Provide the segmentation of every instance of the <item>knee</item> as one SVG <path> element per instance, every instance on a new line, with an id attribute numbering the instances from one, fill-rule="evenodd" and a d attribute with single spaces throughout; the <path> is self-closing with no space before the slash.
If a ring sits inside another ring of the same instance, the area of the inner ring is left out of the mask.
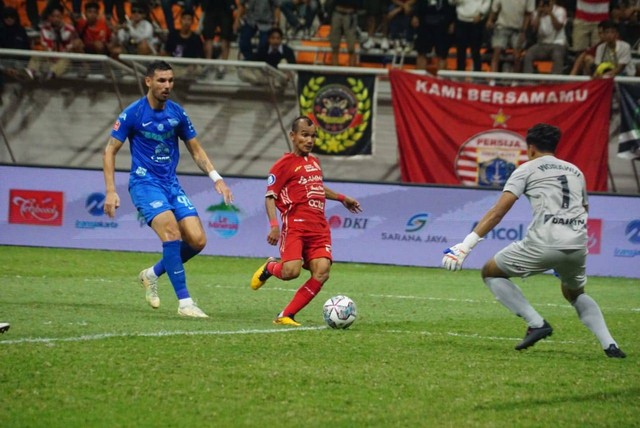
<path id="1" fill-rule="evenodd" d="M 564 285 L 562 285 L 562 292 L 564 297 L 569 303 L 573 304 L 576 300 L 581 294 L 584 294 L 584 289 L 582 288 L 576 289 L 572 289 L 568 288 Z"/>
<path id="2" fill-rule="evenodd" d="M 200 236 L 188 243 L 192 248 L 198 252 L 201 252 L 205 247 L 207 242 L 205 235 Z"/>
<path id="3" fill-rule="evenodd" d="M 326 272 L 313 273 L 313 278 L 320 282 L 322 284 L 323 284 L 329 280 L 330 275 L 328 271 Z"/>
<path id="4" fill-rule="evenodd" d="M 281 274 L 282 275 L 282 279 L 286 281 L 294 279 L 298 277 L 299 277 L 300 273 L 301 270 L 299 266 L 288 266 L 285 264 L 282 269 Z"/>

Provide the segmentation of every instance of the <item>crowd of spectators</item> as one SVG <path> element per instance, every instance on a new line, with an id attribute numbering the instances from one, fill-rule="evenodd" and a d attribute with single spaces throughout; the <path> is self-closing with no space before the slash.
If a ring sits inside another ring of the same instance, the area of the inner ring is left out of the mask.
<path id="1" fill-rule="evenodd" d="M 637 75 L 631 57 L 640 36 L 640 0 L 281 0 L 126 0 L 71 0 L 67 3 L 49 0 L 41 13 L 36 0 L 26 0 L 24 14 L 29 22 L 20 22 L 21 13 L 13 7 L 1 7 L 0 48 L 31 49 L 34 43 L 33 33 L 40 34 L 35 43 L 42 49 L 57 52 L 80 52 L 106 54 L 116 59 L 121 53 L 229 60 L 232 42 L 237 42 L 239 59 L 265 61 L 275 67 L 281 61 L 296 62 L 289 45 L 313 37 L 322 24 L 331 27 L 325 36 L 332 53 L 332 64 L 337 65 L 346 45 L 347 65 L 355 66 L 358 62 L 357 52 L 384 54 L 393 49 L 409 56 L 414 52 L 416 68 L 430 71 L 446 68 L 537 73 L 541 62 L 547 64 L 547 72 L 558 74 L 615 75 Z M 30 78 L 51 78 L 65 72 L 69 62 L 60 59 L 54 63 L 33 58 L 24 72 Z M 215 78 L 224 79 L 225 68 L 215 70 Z M 161 20 L 151 12 L 157 9 L 164 15 Z M 278 42 L 270 44 L 270 37 Z"/>

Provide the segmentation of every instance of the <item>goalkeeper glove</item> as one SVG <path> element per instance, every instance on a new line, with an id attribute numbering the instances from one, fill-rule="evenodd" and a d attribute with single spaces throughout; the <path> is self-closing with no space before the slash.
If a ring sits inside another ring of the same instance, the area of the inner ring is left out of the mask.
<path id="1" fill-rule="evenodd" d="M 444 256 L 442 260 L 442 266 L 446 269 L 452 271 L 460 270 L 465 259 L 470 252 L 481 239 L 475 232 L 471 232 L 464 240 L 464 241 L 449 248 L 444 251 Z"/>

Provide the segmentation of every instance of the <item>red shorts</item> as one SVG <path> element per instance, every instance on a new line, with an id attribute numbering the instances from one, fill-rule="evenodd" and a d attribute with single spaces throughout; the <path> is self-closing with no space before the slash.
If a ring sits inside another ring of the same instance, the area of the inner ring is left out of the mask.
<path id="1" fill-rule="evenodd" d="M 326 258 L 332 261 L 331 244 L 331 235 L 329 231 L 310 231 L 290 230 L 283 230 L 281 237 L 280 252 L 282 262 L 303 259 L 305 267 L 311 259 Z"/>

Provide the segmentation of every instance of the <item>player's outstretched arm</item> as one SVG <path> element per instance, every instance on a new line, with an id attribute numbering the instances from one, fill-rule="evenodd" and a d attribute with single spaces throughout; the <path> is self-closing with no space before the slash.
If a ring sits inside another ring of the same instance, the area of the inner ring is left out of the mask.
<path id="1" fill-rule="evenodd" d="M 124 143 L 112 137 L 111 136 L 103 153 L 103 170 L 106 192 L 104 206 L 104 211 L 110 218 L 114 218 L 116 210 L 120 205 L 120 199 L 116 191 L 115 178 L 115 169 L 116 155 Z"/>
<path id="2" fill-rule="evenodd" d="M 517 196 L 510 192 L 505 191 L 493 207 L 487 211 L 471 233 L 467 235 L 462 242 L 446 249 L 442 261 L 442 266 L 446 269 L 451 271 L 460 270 L 465 259 L 471 251 L 483 237 L 499 223 L 517 200 Z"/>
<path id="3" fill-rule="evenodd" d="M 363 212 L 359 202 L 353 198 L 336 192 L 332 190 L 326 186 L 324 186 L 325 196 L 327 199 L 340 201 L 350 212 L 354 213 L 358 213 Z"/>
<path id="4" fill-rule="evenodd" d="M 214 187 L 217 193 L 222 195 L 226 204 L 231 204 L 233 201 L 233 194 L 224 181 L 222 177 L 215 169 L 212 163 L 197 138 L 193 138 L 185 142 L 185 143 L 188 150 L 198 167 L 214 181 Z"/>

